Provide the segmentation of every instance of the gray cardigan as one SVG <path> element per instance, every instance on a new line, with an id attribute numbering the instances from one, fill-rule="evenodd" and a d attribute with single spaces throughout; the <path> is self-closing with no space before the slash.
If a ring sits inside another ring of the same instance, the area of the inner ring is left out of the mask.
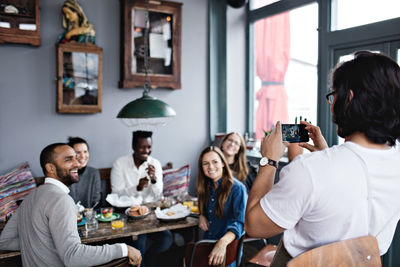
<path id="1" fill-rule="evenodd" d="M 23 266 L 36 266 L 40 267 L 45 266 L 53 267 L 60 266 L 89 266 L 102 264 L 112 260 L 123 256 L 121 245 L 117 244 L 113 245 L 91 246 L 82 244 L 77 229 L 76 218 L 77 214 L 75 205 L 71 197 L 54 184 L 44 184 L 30 193 L 25 199 L 6 225 L 1 234 L 0 239 L 0 249 L 5 250 L 21 250 L 21 254 Z"/>
<path id="2" fill-rule="evenodd" d="M 101 197 L 100 192 L 101 194 L 101 186 L 100 175 L 98 169 L 88 166 L 87 165 L 83 173 L 79 175 L 80 182 L 71 185 L 69 189 L 70 189 L 70 195 L 75 202 L 81 201 L 81 204 L 85 207 L 92 207 L 96 202 L 100 201 Z"/>

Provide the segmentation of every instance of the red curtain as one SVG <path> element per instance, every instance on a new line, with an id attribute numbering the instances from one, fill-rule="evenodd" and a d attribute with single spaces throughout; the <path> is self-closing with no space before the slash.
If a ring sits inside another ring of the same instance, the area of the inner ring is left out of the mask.
<path id="1" fill-rule="evenodd" d="M 258 106 L 256 112 L 256 138 L 261 139 L 265 136 L 264 131 L 270 130 L 275 123 L 279 120 L 283 123 L 287 123 L 288 119 L 287 96 L 285 88 L 283 84 L 290 58 L 290 29 L 289 12 L 285 12 L 256 22 L 255 27 L 256 51 L 256 73 L 262 81 L 262 87 L 256 93 L 256 98 L 258 102 Z"/>

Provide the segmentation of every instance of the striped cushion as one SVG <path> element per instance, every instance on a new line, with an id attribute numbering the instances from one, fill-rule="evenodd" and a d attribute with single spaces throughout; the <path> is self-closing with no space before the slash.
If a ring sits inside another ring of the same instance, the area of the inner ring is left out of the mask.
<path id="1" fill-rule="evenodd" d="M 36 186 L 35 181 L 30 170 L 29 166 L 27 162 L 25 162 L 13 170 L 6 174 L 0 176 L 0 221 L 5 221 L 7 215 L 13 213 L 18 207 L 16 203 L 17 200 L 21 200 L 33 190 Z"/>
<path id="2" fill-rule="evenodd" d="M 163 193 L 164 197 L 173 197 L 177 196 L 181 194 L 187 193 L 187 189 L 189 185 L 190 169 L 189 165 L 186 165 L 178 169 L 169 170 L 165 170 L 163 173 Z"/>

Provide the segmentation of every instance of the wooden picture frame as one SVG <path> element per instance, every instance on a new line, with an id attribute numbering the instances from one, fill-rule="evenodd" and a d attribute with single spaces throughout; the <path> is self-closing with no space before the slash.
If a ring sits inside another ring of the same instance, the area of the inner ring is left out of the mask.
<path id="1" fill-rule="evenodd" d="M 39 0 L 0 0 L 0 43 L 16 43 L 29 44 L 35 46 L 41 46 L 40 27 L 40 17 Z"/>
<path id="2" fill-rule="evenodd" d="M 90 43 L 84 43 L 68 42 L 70 43 L 57 44 L 57 113 L 99 113 L 102 109 L 102 63 L 103 59 L 102 48 Z"/>
<path id="3" fill-rule="evenodd" d="M 149 75 L 151 87 L 155 88 L 160 87 L 175 89 L 181 89 L 181 9 L 182 3 L 149 0 L 149 8 L 150 28 L 148 41 L 149 47 Z M 144 39 L 145 17 L 146 5 L 144 0 L 120 0 L 121 4 L 121 62 L 119 88 L 126 88 L 143 87 L 145 82 L 144 61 Z"/>

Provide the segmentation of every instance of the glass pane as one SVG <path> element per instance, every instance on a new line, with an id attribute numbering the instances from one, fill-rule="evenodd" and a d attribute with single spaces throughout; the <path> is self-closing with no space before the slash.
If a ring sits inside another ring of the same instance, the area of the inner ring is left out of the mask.
<path id="1" fill-rule="evenodd" d="M 295 123 L 296 117 L 301 117 L 316 124 L 317 116 L 317 73 L 318 51 L 318 4 L 314 3 L 296 9 L 260 20 L 254 24 L 255 40 L 255 62 L 254 105 L 254 115 L 256 139 L 263 139 L 264 131 L 268 131 L 279 120 L 283 123 Z"/>
<path id="2" fill-rule="evenodd" d="M 376 22 L 394 18 L 399 17 L 400 1 L 396 0 L 382 0 L 378 1 L 370 0 L 332 0 L 331 25 L 331 31 L 339 30 Z"/>
<path id="3" fill-rule="evenodd" d="M 400 64 L 400 49 L 397 49 L 397 53 L 396 60 L 397 58 L 397 63 Z"/>
<path id="4" fill-rule="evenodd" d="M 172 46 L 173 48 L 172 32 L 173 16 L 170 14 L 150 11 L 149 14 L 150 25 L 148 41 L 148 54 L 149 74 L 172 74 Z M 146 21 L 145 16 L 145 10 L 135 9 L 133 11 L 133 16 L 134 26 L 133 33 L 134 43 L 133 41 L 134 58 L 132 64 L 132 73 L 145 73 L 144 55 L 146 50 L 144 41 Z"/>
<path id="5" fill-rule="evenodd" d="M 97 105 L 98 93 L 99 58 L 99 54 L 79 52 L 64 52 L 63 57 L 63 105 Z"/>
<path id="6" fill-rule="evenodd" d="M 273 3 L 280 1 L 281 0 L 251 0 L 250 3 L 250 10 L 256 9 L 262 7 L 266 6 Z"/>

